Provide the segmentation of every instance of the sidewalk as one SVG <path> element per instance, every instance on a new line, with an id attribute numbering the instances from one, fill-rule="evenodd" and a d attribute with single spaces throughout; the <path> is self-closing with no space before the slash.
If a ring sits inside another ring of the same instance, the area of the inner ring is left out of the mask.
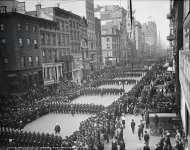
<path id="1" fill-rule="evenodd" d="M 126 150 L 142 150 L 144 145 L 144 141 L 143 139 L 141 140 L 138 139 L 137 131 L 137 127 L 140 123 L 141 118 L 142 119 L 140 115 L 136 116 L 132 115 L 126 115 L 125 117 L 126 127 L 125 127 L 123 135 L 124 135 L 125 146 Z M 150 134 L 150 145 L 149 143 L 151 150 L 153 150 L 155 146 L 155 144 L 157 144 L 159 142 L 160 138 L 159 136 L 151 136 Z M 133 135 L 132 133 L 130 125 L 132 119 L 134 119 L 134 120 L 136 124 L 135 128 L 135 132 Z M 104 150 L 111 150 L 111 139 L 109 143 L 107 143 L 105 142 L 104 146 Z"/>

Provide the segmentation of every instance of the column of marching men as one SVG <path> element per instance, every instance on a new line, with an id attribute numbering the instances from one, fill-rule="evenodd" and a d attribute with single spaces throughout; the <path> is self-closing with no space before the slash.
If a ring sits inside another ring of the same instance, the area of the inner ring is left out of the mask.
<path id="1" fill-rule="evenodd" d="M 92 88 L 85 88 L 80 91 L 80 95 L 102 95 L 100 96 L 107 95 L 120 95 L 125 91 L 122 89 L 111 88 L 109 89 L 105 88 L 99 89 L 101 88 L 96 88 L 90 87 Z"/>
<path id="2" fill-rule="evenodd" d="M 49 112 L 54 113 L 70 113 L 74 115 L 75 114 L 80 114 L 78 113 L 87 114 L 94 114 L 103 110 L 104 110 L 104 106 L 102 105 L 86 104 L 78 104 L 64 103 L 57 101 L 55 102 L 51 102 L 49 105 Z"/>
<path id="3" fill-rule="evenodd" d="M 108 80 L 100 80 L 92 82 L 91 85 L 93 87 L 97 87 L 103 85 L 121 85 L 122 83 L 123 82 L 128 85 L 132 84 L 136 84 L 137 81 L 134 79 L 113 79 L 115 80 L 111 79 L 106 79 Z"/>
<path id="4" fill-rule="evenodd" d="M 25 132 L 23 133 L 20 129 L 15 135 L 14 129 L 10 128 L 8 128 L 8 130 L 3 127 L 1 129 L 1 137 L 0 141 L 6 145 L 13 146 L 63 146 L 68 144 L 70 146 L 75 145 L 80 147 L 85 145 L 86 146 L 95 146 L 90 142 L 95 141 L 96 141 L 95 145 L 100 146 L 102 141 L 97 142 L 97 139 L 99 139 L 100 135 L 96 135 L 97 131 L 102 134 L 103 133 L 99 132 L 99 128 L 103 129 L 102 130 L 107 128 L 108 124 L 107 119 L 115 120 L 110 118 L 106 119 L 107 115 L 107 112 L 103 112 L 98 115 L 94 117 L 90 118 L 85 121 L 81 123 L 79 132 L 75 132 L 68 138 L 67 138 L 66 142 L 62 139 L 52 135 L 36 133 Z M 51 103 L 47 102 L 45 103 L 44 101 L 43 109 L 37 105 L 35 110 L 40 111 L 36 114 L 40 115 L 41 111 L 50 112 L 61 112 L 59 111 L 66 113 L 67 110 L 70 111 L 74 108 L 75 112 L 81 112 L 79 104 L 73 104 L 72 107 L 66 104 L 64 104 L 60 102 Z M 83 109 L 82 108 L 82 112 L 86 112 L 91 109 L 92 113 L 96 112 L 98 111 L 92 111 L 93 109 L 92 108 L 101 110 L 97 112 L 99 112 L 103 109 L 105 109 L 101 106 L 91 106 L 90 109 L 86 107 L 85 103 L 84 105 L 81 105 Z M 112 115 L 113 119 L 114 118 L 119 114 L 118 109 L 114 109 L 116 110 Z M 86 132 L 84 135 L 82 134 L 83 130 L 81 129 L 86 129 L 87 134 Z M 108 132 L 104 132 L 104 138 L 106 138 L 106 134 L 108 134 Z M 94 136 L 90 135 L 88 134 L 93 132 Z M 111 123 L 113 126 L 115 121 Z M 97 138 L 93 141 L 92 138 Z M 114 103 L 113 107 L 116 107 Z M 59 142 L 57 141 L 59 138 Z"/>
<path id="5" fill-rule="evenodd" d="M 36 133 L 24 132 L 24 133 L 20 130 L 15 131 L 14 129 L 5 127 L 1 127 L 1 133 L 0 140 L 4 145 L 15 146 L 47 146 L 70 147 L 74 146 L 79 147 L 85 147 L 88 149 L 103 149 L 103 143 L 106 139 L 107 143 L 111 139 L 116 142 L 116 145 L 120 145 L 120 147 L 124 147 L 122 117 L 122 113 L 129 113 L 133 114 L 136 112 L 137 106 L 143 103 L 139 97 L 141 96 L 143 88 L 144 90 L 144 85 L 150 84 L 152 80 L 156 80 L 154 75 L 156 71 L 158 74 L 160 69 L 155 67 L 150 71 L 127 93 L 122 96 L 107 108 L 102 108 L 102 106 L 94 106 L 94 108 L 104 109 L 105 111 L 100 111 L 96 115 L 91 117 L 84 121 L 80 123 L 79 131 L 74 132 L 71 136 L 63 140 L 61 137 L 53 135 Z M 47 103 L 44 102 L 42 106 L 37 105 L 35 106 L 40 108 L 36 109 L 41 112 L 42 110 L 55 112 L 59 112 L 68 113 L 63 111 L 68 108 L 68 112 L 74 109 L 75 111 L 80 113 L 80 108 L 86 112 L 88 111 L 85 105 L 79 106 L 79 104 L 75 104 L 68 106 L 64 103 L 59 102 L 51 103 L 47 102 Z M 146 105 L 150 110 L 152 105 Z M 141 107 L 144 108 L 144 106 Z"/>

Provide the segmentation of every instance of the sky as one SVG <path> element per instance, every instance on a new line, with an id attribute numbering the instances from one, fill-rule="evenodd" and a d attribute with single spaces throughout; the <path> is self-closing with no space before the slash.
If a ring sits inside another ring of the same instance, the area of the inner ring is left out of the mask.
<path id="1" fill-rule="evenodd" d="M 157 25 L 158 35 L 160 34 L 160 38 L 163 46 L 166 47 L 169 45 L 168 41 L 166 40 L 166 36 L 169 35 L 169 21 L 166 17 L 166 14 L 169 13 L 169 0 L 132 0 L 132 7 L 134 11 L 135 9 L 135 18 L 136 20 L 142 22 L 140 23 L 144 23 L 150 20 L 151 20 L 155 21 Z M 58 4 L 56 3 L 60 3 L 60 8 L 63 3 L 64 5 L 64 1 L 73 1 L 71 0 L 17 0 L 20 1 L 25 1 L 26 3 L 26 10 L 34 10 L 35 8 L 35 4 L 40 3 L 42 3 L 42 7 L 55 6 Z M 97 5 L 103 5 L 101 6 L 108 5 L 119 5 L 125 8 L 127 8 L 127 1 L 129 0 L 94 0 L 95 7 Z"/>

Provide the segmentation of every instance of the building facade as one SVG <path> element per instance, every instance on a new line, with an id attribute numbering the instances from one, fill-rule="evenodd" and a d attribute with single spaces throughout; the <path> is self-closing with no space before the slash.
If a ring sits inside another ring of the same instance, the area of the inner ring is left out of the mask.
<path id="1" fill-rule="evenodd" d="M 128 44 L 126 21 L 126 17 L 127 11 L 123 8 L 117 5 L 107 5 L 109 6 L 105 6 L 98 9 L 96 9 L 96 15 L 97 13 L 100 17 L 101 21 L 101 25 L 104 29 L 105 31 L 107 27 L 108 28 L 111 30 L 119 30 L 120 35 L 120 46 L 118 50 L 116 51 L 115 52 L 115 56 L 113 57 L 118 57 L 113 59 L 117 59 L 118 63 L 120 62 L 123 63 L 127 61 L 128 49 Z M 103 35 L 102 42 L 102 46 L 104 45 L 103 42 L 105 42 L 104 37 L 104 33 L 101 34 Z M 103 47 L 103 58 L 105 58 L 105 52 Z M 112 32 L 108 33 L 112 35 Z M 103 32 L 105 32 L 104 30 Z M 104 61 L 105 63 L 105 60 Z"/>
<path id="2" fill-rule="evenodd" d="M 0 13 L 0 32 L 1 32 L 0 36 L 1 42 L 0 46 L 1 52 L 1 59 L 2 76 L 0 80 L 1 86 L 0 92 L 4 94 L 24 92 L 30 87 L 34 85 L 42 85 L 42 74 L 41 61 L 40 44 L 39 46 L 40 40 L 40 27 L 39 23 L 40 19 L 22 14 L 15 12 L 10 12 L 6 13 Z"/>
<path id="3" fill-rule="evenodd" d="M 135 22 L 135 43 L 136 55 L 138 59 L 143 58 L 144 48 L 144 41 L 145 43 L 144 37 L 144 33 L 142 31 L 142 26 L 140 22 L 136 21 Z"/>
<path id="4" fill-rule="evenodd" d="M 121 42 L 120 37 L 121 39 L 120 35 L 120 31 L 115 27 L 114 29 L 114 27 L 110 28 L 107 28 L 107 26 L 102 26 L 102 34 L 101 38 L 102 44 L 102 51 L 103 63 L 105 66 L 110 65 L 116 65 L 116 64 L 119 60 L 118 61 L 120 54 L 121 56 L 120 50 Z"/>
<path id="5" fill-rule="evenodd" d="M 43 81 L 44 86 L 47 86 L 59 83 L 63 78 L 63 68 L 62 63 L 58 62 L 57 63 L 58 57 L 58 48 L 57 35 L 58 25 L 56 22 L 48 20 L 42 19 L 41 18 L 40 25 L 40 45 L 42 61 L 42 65 Z"/>
<path id="6" fill-rule="evenodd" d="M 95 27 L 96 41 L 96 68 L 97 66 L 96 70 L 100 70 L 101 69 L 103 64 L 102 59 L 102 49 L 101 34 L 101 20 L 97 18 L 95 18 Z"/>
<path id="7" fill-rule="evenodd" d="M 151 57 L 150 58 L 155 56 L 156 52 L 157 42 L 157 27 L 155 22 L 153 21 L 148 21 L 148 22 L 143 24 L 142 26 L 143 34 L 144 32 L 145 41 L 147 46 L 146 49 L 146 53 L 148 54 L 147 57 Z"/>
<path id="8" fill-rule="evenodd" d="M 170 0 L 170 11 L 167 17 L 170 21 L 170 33 L 167 37 L 170 43 L 170 45 L 173 50 L 174 65 L 175 69 L 176 91 L 176 100 L 178 107 L 179 105 L 178 111 L 181 116 L 182 121 L 184 130 L 187 136 L 188 141 L 190 141 L 190 88 L 190 60 L 189 62 L 190 54 L 190 42 L 189 40 L 190 36 L 189 32 L 190 16 L 189 14 L 190 10 L 190 1 L 188 0 L 184 0 L 180 1 L 176 0 Z M 186 149 L 190 149 L 190 142 L 186 143 Z"/>
<path id="9" fill-rule="evenodd" d="M 75 0 L 71 0 L 73 1 L 64 1 L 64 3 L 59 6 L 63 8 L 66 10 L 71 11 L 76 14 L 80 16 L 85 18 L 87 21 L 87 34 L 88 54 L 89 63 L 90 64 L 86 65 L 87 72 L 90 69 L 91 71 L 95 70 L 97 62 L 96 61 L 96 49 L 96 42 L 95 25 L 94 8 L 94 0 L 79 0 L 81 1 Z M 87 64 L 87 60 L 85 60 L 86 62 Z M 89 66 L 90 68 L 88 68 Z"/>
<path id="10" fill-rule="evenodd" d="M 57 49 L 57 60 L 58 62 L 62 62 L 63 78 L 65 80 L 72 80 L 75 82 L 80 83 L 83 78 L 83 61 L 82 57 L 83 53 L 81 46 L 81 43 L 83 40 L 86 41 L 87 37 L 84 36 L 88 36 L 85 34 L 87 26 L 86 21 L 84 18 L 79 17 L 79 16 L 68 11 L 62 9 L 58 7 L 53 7 L 43 8 L 39 7 L 39 10 L 37 7 L 35 12 L 28 12 L 32 15 L 36 15 L 41 18 L 45 18 L 54 21 L 58 24 L 58 28 L 56 36 L 58 42 Z M 89 53 L 85 52 L 85 56 Z"/>
<path id="11" fill-rule="evenodd" d="M 183 24 L 183 26 L 182 31 L 178 31 L 180 35 L 175 35 L 177 36 L 177 40 L 180 40 L 178 44 L 183 44 L 183 47 L 178 46 L 179 54 L 179 65 L 179 70 L 180 94 L 181 100 L 180 102 L 181 106 L 180 113 L 181 111 L 182 120 L 184 127 L 186 133 L 188 137 L 188 142 L 190 139 L 190 58 L 190 40 L 189 42 L 190 36 L 189 32 L 190 16 L 189 14 L 190 10 L 190 1 L 188 0 L 184 0 L 182 3 L 174 1 L 174 6 L 175 6 L 176 2 L 178 6 L 177 7 L 174 7 L 177 12 L 179 17 L 181 17 L 181 21 L 178 17 L 178 25 Z M 190 149 L 190 144 L 189 142 L 188 148 Z M 181 38 L 179 37 L 182 36 Z"/>

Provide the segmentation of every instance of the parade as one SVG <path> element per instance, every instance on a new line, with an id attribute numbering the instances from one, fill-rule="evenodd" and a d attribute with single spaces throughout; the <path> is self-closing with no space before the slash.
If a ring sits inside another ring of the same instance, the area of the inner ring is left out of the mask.
<path id="1" fill-rule="evenodd" d="M 145 76 L 139 81 L 134 86 L 128 93 L 124 93 L 123 89 L 101 89 L 93 87 L 94 86 L 81 89 L 77 96 L 94 95 L 100 95 L 98 96 L 117 94 L 121 96 L 107 107 L 101 105 L 87 104 L 80 104 L 70 103 L 71 101 L 67 97 L 63 98 L 59 97 L 55 98 L 50 101 L 47 99 L 33 106 L 36 113 L 26 114 L 23 113 L 23 118 L 19 118 L 20 122 L 13 122 L 18 124 L 18 129 L 11 128 L 12 121 L 9 125 L 3 125 L 3 119 L 1 119 L 2 124 L 1 129 L 1 134 L 3 135 L 0 142 L 8 146 L 36 146 L 59 147 L 70 147 L 75 146 L 79 148 L 95 149 L 99 147 L 103 147 L 105 142 L 109 143 L 110 138 L 113 142 L 112 146 L 114 147 L 114 141 L 118 144 L 122 147 L 124 146 L 123 139 L 123 131 L 126 127 L 124 119 L 123 120 L 124 115 L 129 114 L 142 115 L 142 119 L 146 122 L 142 122 L 136 126 L 134 120 L 132 120 L 131 127 L 133 134 L 136 129 L 138 132 L 139 140 L 141 140 L 148 132 L 142 128 L 148 128 L 150 123 L 149 117 L 149 113 L 154 112 L 170 112 L 175 111 L 175 105 L 174 100 L 172 103 L 172 95 L 168 93 L 171 93 L 173 89 L 170 82 L 170 87 L 166 86 L 168 92 L 163 92 L 163 89 L 159 90 L 154 90 L 159 82 L 162 82 L 162 77 L 161 75 L 158 82 L 156 77 L 164 72 L 159 70 L 162 68 L 157 69 L 160 66 L 155 66 L 152 70 L 147 72 Z M 57 124 L 59 131 L 55 130 L 55 134 L 41 133 L 33 133 L 20 130 L 26 124 L 36 118 L 49 113 L 66 113 L 74 115 L 82 113 L 93 114 L 93 116 L 85 120 L 80 123 L 79 130 L 75 132 L 70 136 L 63 139 L 59 134 L 61 127 Z M 160 99 L 160 97 L 165 97 L 163 96 L 171 98 L 171 102 L 167 105 L 167 109 L 161 106 L 165 103 L 165 98 Z M 155 95 L 156 102 L 154 99 L 150 100 L 149 97 Z M 168 77 L 169 76 L 165 77 L 171 82 L 172 76 Z M 102 84 L 110 84 L 111 79 L 109 82 L 102 82 Z M 149 138 L 145 137 L 146 144 L 148 145 L 148 139 Z M 150 89 L 148 90 L 145 85 L 150 85 Z M 113 80 L 112 84 L 116 84 L 115 80 Z"/>

